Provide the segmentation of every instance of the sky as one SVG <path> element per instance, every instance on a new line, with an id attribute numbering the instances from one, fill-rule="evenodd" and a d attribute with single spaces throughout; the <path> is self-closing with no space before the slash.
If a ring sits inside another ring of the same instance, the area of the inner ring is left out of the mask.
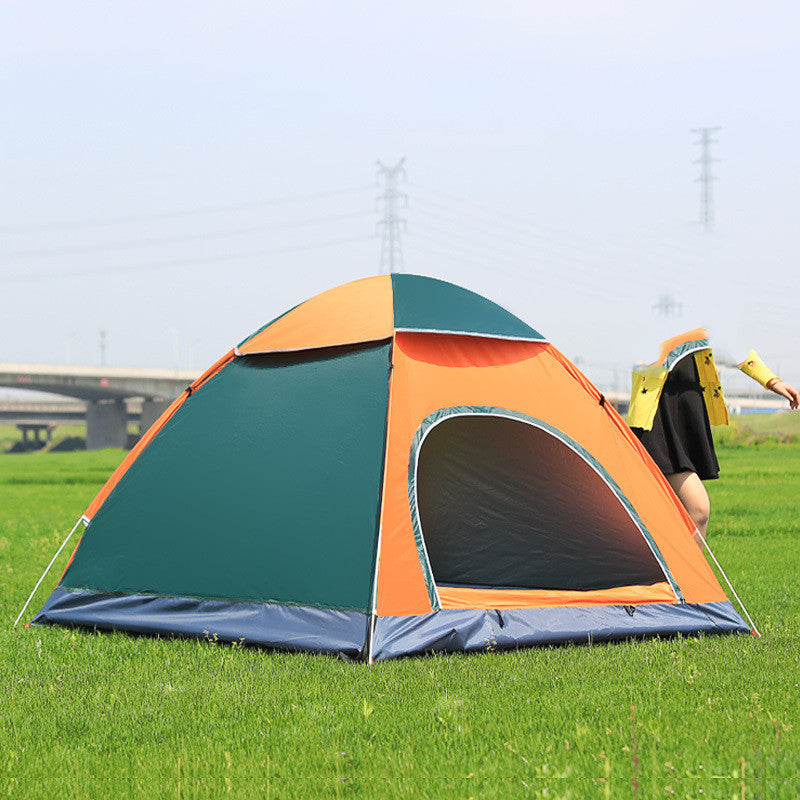
<path id="1" fill-rule="evenodd" d="M 800 219 L 800 114 L 796 86 L 800 68 L 800 5 L 788 2 L 506 2 L 260 2 L 0 1 L 0 361 L 202 369 L 265 322 L 321 290 L 382 271 L 378 162 L 405 165 L 401 270 L 451 280 L 497 301 L 540 331 L 604 389 L 627 389 L 632 363 L 655 360 L 660 339 L 702 325 L 708 326 L 718 357 L 738 361 L 754 346 L 781 377 L 800 384 L 800 357 L 795 324 L 800 298 L 798 223 Z M 713 231 L 701 226 L 698 128 L 713 127 Z M 653 308 L 669 297 L 671 317 Z"/>

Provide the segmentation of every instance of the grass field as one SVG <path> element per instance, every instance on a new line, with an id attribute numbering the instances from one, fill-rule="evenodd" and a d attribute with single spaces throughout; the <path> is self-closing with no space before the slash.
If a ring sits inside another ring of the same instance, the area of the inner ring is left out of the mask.
<path id="1" fill-rule="evenodd" d="M 143 638 L 51 628 L 11 629 L 12 621 L 51 555 L 122 455 L 121 451 L 0 455 L 0 794 L 15 798 L 198 798 L 429 797 L 458 798 L 797 798 L 800 794 L 800 521 L 800 444 L 742 446 L 739 439 L 719 449 L 724 478 L 712 483 L 712 545 L 764 635 L 657 640 L 399 660 L 368 667 L 319 656 L 274 653 L 205 642 Z M 64 567 L 60 563 L 33 604 L 38 610 Z"/>

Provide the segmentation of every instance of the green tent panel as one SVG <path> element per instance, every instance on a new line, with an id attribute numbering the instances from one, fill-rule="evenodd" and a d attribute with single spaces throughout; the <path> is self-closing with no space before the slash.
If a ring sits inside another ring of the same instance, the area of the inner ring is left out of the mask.
<path id="1" fill-rule="evenodd" d="M 127 472 L 88 526 L 76 557 L 61 582 L 65 589 L 115 593 L 144 592 L 149 594 L 311 605 L 368 610 L 374 570 L 388 394 L 389 344 L 369 347 L 359 346 L 296 356 L 258 355 L 233 360 L 186 402 Z"/>
<path id="2" fill-rule="evenodd" d="M 410 274 L 391 274 L 395 329 L 401 330 L 415 330 L 466 333 L 492 337 L 529 340 L 544 340 L 540 333 L 500 306 L 471 291 L 442 280 Z"/>

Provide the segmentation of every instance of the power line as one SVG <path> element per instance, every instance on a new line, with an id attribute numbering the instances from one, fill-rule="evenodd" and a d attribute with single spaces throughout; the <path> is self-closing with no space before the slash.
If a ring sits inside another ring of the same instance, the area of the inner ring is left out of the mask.
<path id="1" fill-rule="evenodd" d="M 539 285 L 551 280 L 569 281 L 575 284 L 615 286 L 614 292 L 619 292 L 619 284 L 609 284 L 609 275 L 621 276 L 620 264 L 628 261 L 637 263 L 637 270 L 626 270 L 623 282 L 649 289 L 658 297 L 664 286 L 664 274 L 670 274 L 676 284 L 694 285 L 698 270 L 709 268 L 699 251 L 668 238 L 669 230 L 662 233 L 655 228 L 635 231 L 638 237 L 616 236 L 608 230 L 581 229 L 561 230 L 550 225 L 545 228 L 537 224 L 531 216 L 503 212 L 462 195 L 414 183 L 415 208 L 424 216 L 415 219 L 413 232 L 405 244 L 414 249 L 418 240 L 437 241 L 444 249 L 439 253 L 475 264 L 476 255 L 485 269 L 498 269 L 502 263 L 512 264 L 516 274 L 521 275 L 535 263 Z M 789 308 L 790 298 L 796 295 L 794 287 L 773 282 L 757 289 L 761 298 L 774 298 L 775 308 Z M 740 286 L 752 295 L 752 278 L 727 270 L 726 285 Z"/>
<path id="2" fill-rule="evenodd" d="M 128 241 L 86 246 L 82 245 L 31 251 L 20 251 L 0 254 L 0 259 L 43 258 L 74 254 L 83 254 L 131 249 L 149 246 L 229 238 L 239 235 L 292 229 L 330 222 L 371 216 L 373 212 L 367 211 L 313 218 L 277 225 L 263 225 L 190 235 Z"/>
<path id="3" fill-rule="evenodd" d="M 140 214 L 111 218 L 87 220 L 79 220 L 68 223 L 42 224 L 0 227 L 0 232 L 7 233 L 70 230 L 82 228 L 90 228 L 192 216 L 260 208 L 287 203 L 300 202 L 362 192 L 372 189 L 373 185 L 368 185 L 297 195 L 293 195 L 227 205 L 198 207 L 187 209 Z"/>
<path id="4" fill-rule="evenodd" d="M 499 252 L 495 249 L 483 248 L 484 256 L 481 255 L 481 246 L 466 240 L 443 239 L 435 233 L 432 235 L 415 229 L 414 237 L 409 240 L 409 246 L 424 253 L 431 248 L 418 246 L 420 241 L 433 246 L 435 256 L 444 256 L 461 268 L 466 264 L 473 264 L 484 275 L 489 271 L 528 281 L 533 280 L 531 272 L 531 259 L 516 257 L 511 253 Z M 618 295 L 618 289 L 600 276 L 594 280 L 586 275 L 576 275 L 562 269 L 553 269 L 560 259 L 540 259 L 536 260 L 537 271 L 535 279 L 536 287 L 584 294 L 589 297 L 607 296 L 612 297 Z M 545 264 L 548 268 L 547 273 L 541 269 Z"/>
<path id="5" fill-rule="evenodd" d="M 158 270 L 179 267 L 244 260 L 278 254 L 307 251 L 366 241 L 374 241 L 374 235 L 333 240 L 306 245 L 270 249 L 252 252 L 195 258 L 196 257 L 132 265 L 114 268 L 105 267 L 22 275 L 0 275 L 0 283 L 21 283 L 40 280 L 48 280 L 98 275 L 112 275 L 152 270 Z"/>
<path id="6" fill-rule="evenodd" d="M 543 248 L 537 233 L 531 232 L 533 242 L 525 238 L 526 231 L 515 228 L 513 233 L 506 233 L 491 226 L 487 226 L 480 220 L 465 220 L 470 225 L 468 230 L 451 231 L 445 224 L 438 224 L 436 220 L 447 221 L 443 216 L 427 213 L 425 222 L 418 222 L 409 243 L 421 235 L 451 242 L 455 253 L 484 254 L 487 267 L 493 268 L 499 260 L 510 259 L 518 266 L 527 270 L 534 264 L 537 268 L 537 281 L 545 279 L 542 268 L 560 266 L 559 273 L 563 273 L 565 266 L 570 274 L 560 276 L 568 281 L 587 280 L 592 283 L 607 285 L 605 270 L 598 270 L 598 263 L 607 262 L 611 267 L 615 262 L 614 253 L 605 248 L 582 248 L 573 241 L 552 245 L 546 241 Z M 643 273 L 637 272 L 626 277 L 626 281 L 654 288 L 661 283 L 661 277 L 656 280 Z M 587 250 L 589 258 L 581 255 L 581 250 Z"/>
<path id="7" fill-rule="evenodd" d="M 560 276 L 567 280 L 591 278 L 608 285 L 609 269 L 619 274 L 620 259 L 634 260 L 641 267 L 651 268 L 626 271 L 624 278 L 626 283 L 662 291 L 665 271 L 689 283 L 695 282 L 698 266 L 696 253 L 686 252 L 669 241 L 654 241 L 654 247 L 634 246 L 628 239 L 596 235 L 590 231 L 582 238 L 574 231 L 572 236 L 560 235 L 551 229 L 546 233 L 528 220 L 512 222 L 510 217 L 493 217 L 489 214 L 480 215 L 459 208 L 452 212 L 444 205 L 415 195 L 415 207 L 423 209 L 424 219 L 415 221 L 414 232 L 406 242 L 411 247 L 417 239 L 435 237 L 442 243 L 449 242 L 451 256 L 484 253 L 483 264 L 492 269 L 505 254 L 519 266 L 535 264 L 539 270 L 536 280 L 543 281 L 542 267 L 567 267 L 569 274 Z M 792 286 L 772 284 L 758 288 L 761 296 L 773 295 L 783 299 L 796 293 Z M 752 290 L 752 280 L 729 272 L 725 282 Z M 429 210 L 430 205 L 448 209 L 445 213 Z"/>
<path id="8" fill-rule="evenodd" d="M 449 193 L 413 182 L 415 206 L 432 202 L 437 206 L 449 208 L 455 203 L 459 206 L 457 214 L 461 218 L 464 214 L 464 207 L 471 208 L 477 219 L 479 215 L 482 222 L 490 222 L 495 226 L 503 226 L 517 230 L 521 226 L 527 230 L 534 231 L 537 237 L 552 243 L 575 242 L 576 227 L 572 221 L 560 227 L 554 227 L 552 221 L 548 223 L 547 231 L 530 215 L 523 215 L 505 210 L 501 213 L 493 206 L 476 202 L 463 196 Z M 584 226 L 578 230 L 592 239 L 591 243 L 621 248 L 630 249 L 630 237 L 626 236 L 624 240 L 611 235 L 607 227 L 599 228 L 588 228 Z M 634 230 L 638 240 L 648 239 L 661 244 L 665 234 L 663 226 L 645 228 L 640 225 Z M 668 243 L 672 249 L 689 257 L 694 256 L 694 251 L 672 240 Z M 427 195 L 440 200 L 424 199 Z M 473 222 L 467 222 L 471 230 Z M 672 232 L 668 230 L 667 235 L 674 236 Z M 420 188 L 423 193 L 418 195 Z M 686 223 L 680 222 L 681 227 Z"/>
<path id="9" fill-rule="evenodd" d="M 552 252 L 554 248 L 560 252 L 573 254 L 576 259 L 581 258 L 583 263 L 600 259 L 612 265 L 621 251 L 640 261 L 656 262 L 654 266 L 661 267 L 652 248 L 645 249 L 641 230 L 637 231 L 637 239 L 613 237 L 608 231 L 567 229 L 559 230 L 549 226 L 545 229 L 530 218 L 508 213 L 498 214 L 495 209 L 439 192 L 425 189 L 427 193 L 456 202 L 460 205 L 454 215 L 472 234 L 477 228 L 491 226 L 504 243 L 509 237 L 503 230 L 534 237 L 539 254 Z M 647 234 L 644 238 L 655 242 L 659 247 L 659 253 L 666 246 L 677 255 L 669 263 L 669 267 L 673 272 L 682 270 L 681 263 L 696 257 L 696 253 L 681 246 L 672 241 L 654 240 L 652 235 Z M 423 195 L 420 199 L 415 192 L 415 207 L 431 204 L 449 209 L 451 205 L 428 199 Z M 469 211 L 465 212 L 463 206 L 473 209 L 471 219 Z M 428 217 L 434 216 L 427 212 Z"/>

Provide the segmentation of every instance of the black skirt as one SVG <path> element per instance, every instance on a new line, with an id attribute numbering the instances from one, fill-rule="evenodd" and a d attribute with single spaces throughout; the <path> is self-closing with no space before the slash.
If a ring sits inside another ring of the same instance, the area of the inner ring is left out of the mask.
<path id="1" fill-rule="evenodd" d="M 706 407 L 693 355 L 688 355 L 679 361 L 668 375 L 659 402 L 652 429 L 648 431 L 638 428 L 631 428 L 662 472 L 666 475 L 686 471 L 693 471 L 703 480 L 719 478 L 719 466 L 715 451 Z"/>

